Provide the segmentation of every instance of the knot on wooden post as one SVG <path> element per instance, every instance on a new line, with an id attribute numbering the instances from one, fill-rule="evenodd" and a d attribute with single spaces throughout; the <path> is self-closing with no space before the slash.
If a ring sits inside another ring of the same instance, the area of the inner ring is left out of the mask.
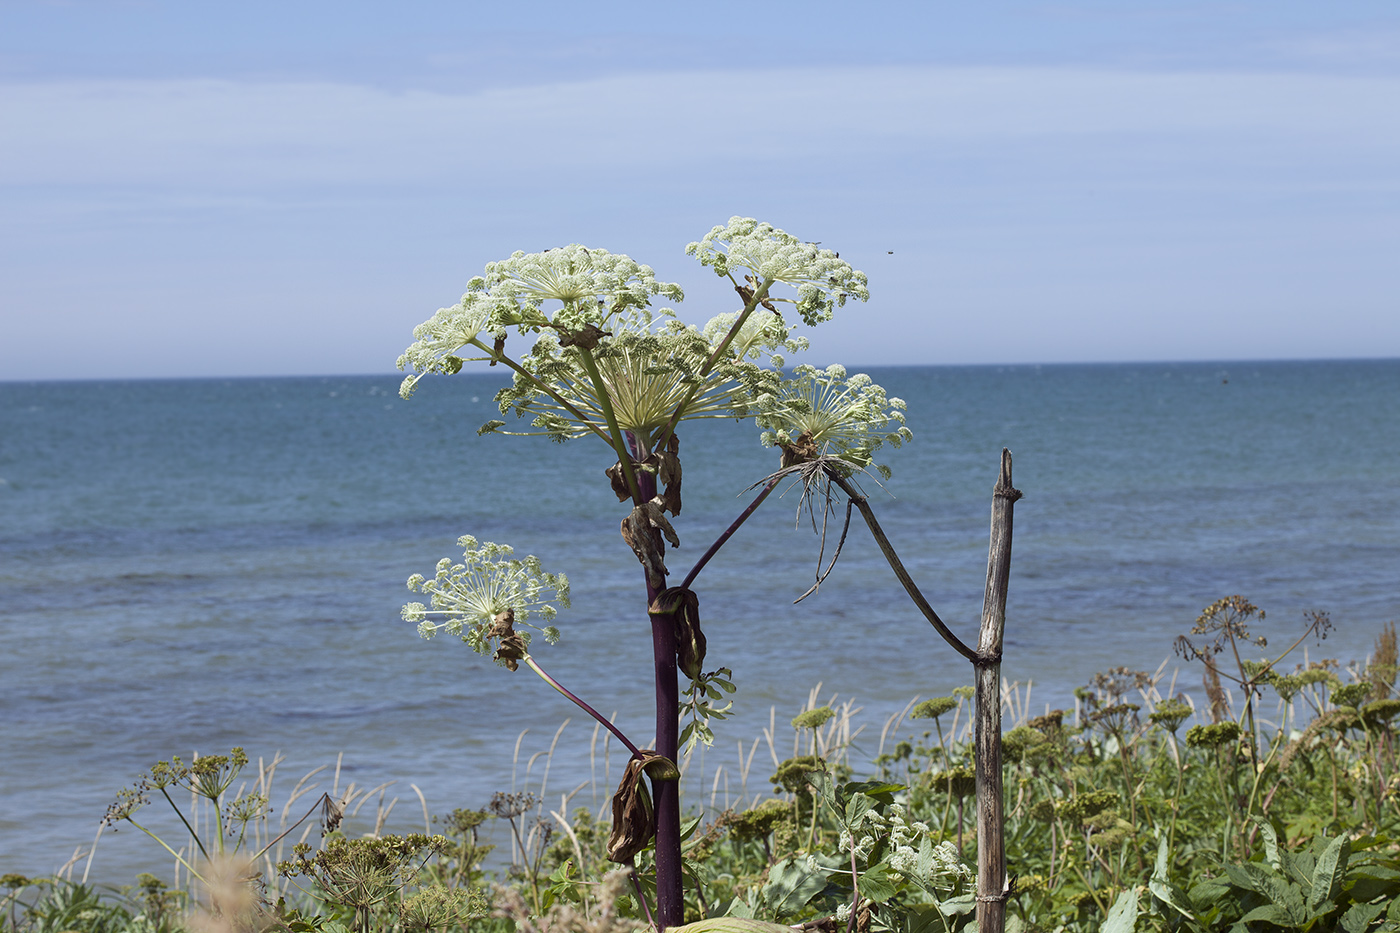
<path id="1" fill-rule="evenodd" d="M 1020 490 L 1008 485 L 1004 486 L 999 483 L 994 489 L 993 497 L 1007 500 L 1008 502 L 1014 503 L 1024 496 Z"/>
<path id="2" fill-rule="evenodd" d="M 972 660 L 975 668 L 989 668 L 1000 664 L 1002 660 L 1002 653 L 998 651 L 994 653 L 978 651 Z"/>

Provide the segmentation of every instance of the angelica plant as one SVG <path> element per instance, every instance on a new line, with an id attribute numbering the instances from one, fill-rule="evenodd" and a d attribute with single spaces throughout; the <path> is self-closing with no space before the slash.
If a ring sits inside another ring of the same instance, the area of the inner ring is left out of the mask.
<path id="1" fill-rule="evenodd" d="M 897 446 L 911 436 L 903 424 L 903 404 L 863 375 L 848 376 L 843 368 L 784 370 L 787 356 L 809 347 L 794 327 L 820 325 L 851 300 L 868 300 L 867 278 L 834 253 L 753 218 L 733 217 L 685 249 L 732 286 L 742 306 L 720 311 L 702 325 L 684 323 L 670 307 L 653 308 L 653 300 L 683 301 L 681 289 L 629 257 L 577 244 L 488 263 L 456 305 L 440 310 L 414 330 L 414 341 L 398 359 L 406 399 L 428 374 L 454 374 L 471 360 L 506 366 L 513 380 L 495 396 L 503 419 L 484 423 L 478 434 L 539 434 L 560 442 L 592 435 L 607 444 L 614 463 L 605 473 L 624 510 L 620 534 L 641 565 L 656 667 L 656 749 L 643 749 L 550 675 L 531 653 L 529 628 L 556 642 L 555 607 L 569 607 L 567 577 L 545 572 L 536 558 L 514 559 L 510 547 L 462 538 L 463 561 L 442 560 L 431 579 L 415 574 L 408 585 L 430 601 L 409 603 L 402 614 L 427 639 L 445 631 L 514 671 L 524 664 L 617 736 L 634 754 L 617 796 L 610 851 L 626 865 L 655 833 L 657 924 L 670 927 L 683 922 L 678 788 L 679 718 L 690 717 L 684 738 L 690 745 L 714 739 L 709 723 L 728 714 L 727 695 L 734 692 L 728 667 L 705 671 L 705 645 L 693 583 L 698 573 L 779 482 L 771 476 L 758 495 L 677 586 L 671 583 L 666 551 L 681 542 L 673 521 L 682 510 L 679 427 L 695 419 L 754 417 L 763 443 L 783 448 L 783 465 L 810 460 L 846 479 L 870 466 L 882 443 Z M 692 682 L 685 703 L 680 700 L 677 670 Z M 640 775 L 651 776 L 650 794 Z"/>

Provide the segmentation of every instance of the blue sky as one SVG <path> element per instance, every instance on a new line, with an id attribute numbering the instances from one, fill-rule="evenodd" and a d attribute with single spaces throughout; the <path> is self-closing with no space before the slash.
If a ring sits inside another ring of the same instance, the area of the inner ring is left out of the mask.
<path id="1" fill-rule="evenodd" d="M 1382 2 L 703 3 L 236 3 L 0 1 L 0 379 L 387 372 L 419 321 L 454 300 L 487 260 L 576 241 L 628 253 L 688 290 L 681 317 L 699 322 L 734 305 L 734 295 L 682 253 L 684 244 L 735 213 L 759 217 L 835 249 L 869 275 L 873 299 L 812 333 L 813 362 L 851 365 L 1400 356 L 1400 4 Z"/>

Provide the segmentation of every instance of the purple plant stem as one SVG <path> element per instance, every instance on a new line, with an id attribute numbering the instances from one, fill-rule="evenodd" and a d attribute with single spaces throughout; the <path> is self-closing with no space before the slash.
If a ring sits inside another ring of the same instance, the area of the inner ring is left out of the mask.
<path id="1" fill-rule="evenodd" d="M 526 655 L 523 660 L 533 670 L 552 687 L 567 698 L 606 728 L 616 737 L 636 756 L 640 756 L 641 752 L 636 745 L 632 742 L 608 720 L 603 717 L 600 713 L 563 686 L 539 666 L 532 656 Z"/>
<path id="2" fill-rule="evenodd" d="M 776 486 L 779 480 L 775 477 L 767 483 L 759 494 L 737 518 L 715 541 L 696 563 L 684 579 L 680 586 L 688 589 L 695 578 L 710 560 L 766 498 Z"/>
<path id="3" fill-rule="evenodd" d="M 680 828 L 679 782 L 652 779 L 655 825 L 656 881 L 656 925 L 661 929 L 684 924 L 684 912 Z M 653 641 L 656 711 L 656 752 L 678 764 L 679 704 L 679 687 L 677 673 L 677 645 L 673 622 L 669 617 L 650 616 Z M 656 495 L 655 473 L 639 470 L 636 477 L 641 501 L 648 501 Z M 648 609 L 660 592 L 647 579 L 647 603 Z M 640 455 L 635 439 L 628 434 L 628 445 L 632 453 Z"/>

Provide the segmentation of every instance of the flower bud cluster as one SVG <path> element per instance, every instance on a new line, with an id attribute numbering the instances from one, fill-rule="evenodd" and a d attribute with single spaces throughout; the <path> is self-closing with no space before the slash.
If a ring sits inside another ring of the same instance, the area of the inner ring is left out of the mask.
<path id="1" fill-rule="evenodd" d="M 569 607 L 569 583 L 565 575 L 545 572 L 537 557 L 512 558 L 513 549 L 507 545 L 479 541 L 466 535 L 457 542 L 464 550 L 461 564 L 446 558 L 439 561 L 432 580 L 416 573 L 407 580 L 408 589 L 429 595 L 431 608 L 417 601 L 406 604 L 402 612 L 403 620 L 417 623 L 419 635 L 428 640 L 443 630 L 462 639 L 480 653 L 490 653 L 489 633 L 495 618 L 510 609 L 514 614 L 514 621 L 540 632 L 551 645 L 559 639 L 558 629 L 551 625 L 539 626 L 528 623 L 532 615 L 551 622 L 558 612 L 550 599 Z M 519 633 L 528 645 L 529 633 Z M 429 616 L 445 617 L 439 622 Z"/>
<path id="2" fill-rule="evenodd" d="M 805 324 L 814 325 L 831 319 L 835 309 L 853 297 L 863 301 L 869 298 L 866 276 L 839 258 L 835 251 L 818 248 L 817 244 L 802 241 L 780 229 L 752 218 L 735 216 L 725 225 L 717 225 L 699 241 L 688 244 L 685 251 L 721 276 L 732 277 L 737 270 L 749 270 L 759 282 L 781 283 L 797 288 L 797 299 L 776 299 L 792 302 Z"/>
<path id="3" fill-rule="evenodd" d="M 904 424 L 905 401 L 889 395 L 865 373 L 848 376 L 845 367 L 833 365 L 821 370 L 805 364 L 795 368 L 792 377 L 783 381 L 777 391 L 759 397 L 756 404 L 759 411 L 755 421 L 764 430 L 761 439 L 764 446 L 792 446 L 802 437 L 825 454 L 838 457 L 861 469 L 871 465 L 876 451 L 886 442 L 896 448 L 912 438 L 912 433 Z M 889 469 L 876 464 L 881 475 L 888 477 Z"/>

